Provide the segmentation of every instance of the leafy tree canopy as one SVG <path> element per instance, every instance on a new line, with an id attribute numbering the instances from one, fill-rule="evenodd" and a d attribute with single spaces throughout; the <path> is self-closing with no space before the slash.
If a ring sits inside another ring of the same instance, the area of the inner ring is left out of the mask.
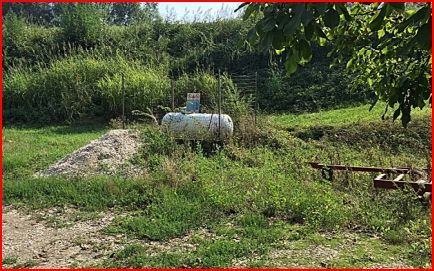
<path id="1" fill-rule="evenodd" d="M 72 4 L 62 4 L 62 11 L 60 23 L 65 40 L 73 44 L 79 44 L 85 46 L 92 46 L 97 43 L 97 42 L 100 37 L 103 27 L 103 17 L 104 19 L 103 10 L 97 4 L 89 3 L 76 3 Z"/>
<path id="2" fill-rule="evenodd" d="M 55 16 L 53 3 L 6 3 L 1 4 L 3 5 L 2 15 L 3 19 L 9 13 L 13 13 L 21 17 L 27 18 L 30 22 L 40 24 L 49 24 L 53 22 Z"/>
<path id="3" fill-rule="evenodd" d="M 248 32 L 246 38 L 247 42 L 264 52 L 271 51 L 285 59 L 285 67 L 288 74 L 295 73 L 299 65 L 304 65 L 312 59 L 312 43 L 317 43 L 322 46 L 331 43 L 333 48 L 329 55 L 334 57 L 336 62 L 347 61 L 346 67 L 357 75 L 354 83 L 374 90 L 378 100 L 383 100 L 387 102 L 385 114 L 390 106 L 394 109 L 393 119 L 400 118 L 405 127 L 409 122 L 412 108 L 423 108 L 427 103 L 431 104 L 431 82 L 432 78 L 431 67 L 432 60 L 431 53 L 431 4 L 427 3 L 407 5 L 403 3 L 372 3 L 368 4 L 360 3 L 350 4 L 338 3 L 243 3 L 239 8 L 245 7 L 243 18 L 256 17 L 257 21 L 254 27 Z"/>
<path id="4" fill-rule="evenodd" d="M 126 25 L 130 24 L 135 21 L 140 20 L 154 20 L 160 17 L 157 8 L 157 3 L 139 3 L 137 2 L 133 3 L 123 2 L 124 3 L 118 2 L 111 5 L 109 21 L 115 24 L 119 24 Z"/>
<path id="5" fill-rule="evenodd" d="M 140 2 L 130 3 L 108 2 L 106 3 L 88 3 L 87 5 L 92 8 L 98 7 L 100 13 L 102 12 L 104 20 L 109 23 L 121 25 L 127 25 L 137 21 L 154 21 L 160 18 L 157 8 L 159 4 L 150 2 L 146 3 L 138 3 Z M 65 7 L 69 5 L 62 3 L 23 3 L 18 2 L 14 3 L 4 3 L 2 15 L 4 19 L 9 13 L 13 13 L 31 23 L 42 25 L 57 25 L 61 24 L 62 16 L 67 11 Z M 72 7 L 77 3 L 71 3 Z"/>

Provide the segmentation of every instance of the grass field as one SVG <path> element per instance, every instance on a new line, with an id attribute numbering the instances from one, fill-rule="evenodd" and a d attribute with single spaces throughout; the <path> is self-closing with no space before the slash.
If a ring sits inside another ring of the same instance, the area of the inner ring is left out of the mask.
<path id="1" fill-rule="evenodd" d="M 41 128 L 15 127 L 3 128 L 3 173 L 5 179 L 18 178 L 31 175 L 37 171 L 51 164 L 64 156 L 103 134 L 108 129 L 101 125 L 95 124 L 86 124 L 74 126 L 53 126 Z"/>
<path id="2" fill-rule="evenodd" d="M 381 120 L 381 118 L 385 111 L 386 104 L 379 102 L 370 110 L 371 105 L 363 105 L 354 107 L 311 113 L 297 115 L 293 114 L 288 114 L 274 115 L 270 117 L 273 122 L 284 127 L 307 127 L 319 125 L 324 126 L 324 125 L 341 126 L 348 124 L 362 124 L 368 122 L 377 122 Z M 416 119 L 431 114 L 431 109 L 426 106 L 423 110 L 415 109 L 412 112 L 412 117 Z M 393 109 L 389 108 L 388 112 L 385 116 L 385 119 L 390 120 L 393 113 Z M 396 122 L 400 122 L 398 119 Z"/>
<path id="3" fill-rule="evenodd" d="M 30 211 L 69 206 L 83 213 L 114 212 L 117 217 L 102 232 L 108 236 L 127 236 L 124 247 L 115 251 L 97 266 L 112 267 L 221 267 L 236 266 L 259 267 L 401 267 L 431 267 L 431 206 L 421 203 L 412 191 L 377 191 L 372 186 L 372 174 L 336 173 L 332 183 L 324 180 L 321 175 L 306 164 L 310 161 L 328 163 L 379 166 L 404 166 L 425 167 L 431 164 L 431 110 L 419 112 L 409 127 L 404 129 L 396 122 L 378 120 L 380 105 L 372 115 L 367 110 L 367 105 L 355 108 L 302 115 L 283 115 L 264 118 L 253 143 L 248 146 L 234 142 L 216 153 L 203 153 L 201 148 L 175 144 L 170 138 L 156 129 L 145 127 L 141 129 L 143 140 L 151 143 L 142 148 L 134 163 L 147 169 L 147 173 L 136 178 L 102 176 L 68 179 L 59 177 L 38 179 L 32 176 L 34 172 L 49 165 L 58 159 L 104 133 L 108 128 L 100 125 L 47 127 L 39 128 L 3 128 L 3 200 L 6 205 L 21 206 Z"/>

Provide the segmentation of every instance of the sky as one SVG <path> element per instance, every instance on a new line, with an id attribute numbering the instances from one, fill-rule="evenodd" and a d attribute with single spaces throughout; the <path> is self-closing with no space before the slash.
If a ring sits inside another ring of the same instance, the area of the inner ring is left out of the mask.
<path id="1" fill-rule="evenodd" d="M 159 11 L 163 18 L 167 18 L 168 17 L 173 20 L 180 20 L 193 21 L 195 18 L 196 13 L 196 17 L 212 19 L 219 17 L 225 17 L 223 18 L 231 17 L 235 17 L 236 15 L 233 11 L 243 2 L 159 2 L 158 7 Z"/>

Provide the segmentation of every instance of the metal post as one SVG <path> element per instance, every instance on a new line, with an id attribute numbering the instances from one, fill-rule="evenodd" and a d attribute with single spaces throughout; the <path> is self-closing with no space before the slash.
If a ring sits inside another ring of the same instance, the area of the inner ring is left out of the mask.
<path id="1" fill-rule="evenodd" d="M 175 99 L 174 95 L 175 95 L 174 93 L 173 80 L 170 81 L 171 89 L 171 102 L 172 112 L 175 112 Z"/>
<path id="2" fill-rule="evenodd" d="M 122 128 L 125 129 L 125 87 L 124 80 L 124 76 L 123 72 L 121 76 L 122 90 Z"/>
<path id="3" fill-rule="evenodd" d="M 259 107 L 258 100 L 258 74 L 259 73 L 255 72 L 255 101 L 254 118 L 255 127 L 257 123 L 257 115 Z"/>
<path id="4" fill-rule="evenodd" d="M 219 140 L 221 139 L 221 106 L 222 102 L 221 87 L 221 77 L 220 70 L 219 68 L 218 75 L 218 109 L 219 115 L 218 124 Z"/>

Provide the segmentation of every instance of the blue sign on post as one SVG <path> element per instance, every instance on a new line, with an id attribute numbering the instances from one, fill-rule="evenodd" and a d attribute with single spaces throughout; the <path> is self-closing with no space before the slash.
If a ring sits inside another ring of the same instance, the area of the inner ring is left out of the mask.
<path id="1" fill-rule="evenodd" d="M 200 93 L 187 93 L 187 98 L 186 111 L 189 113 L 199 113 L 200 107 Z"/>

